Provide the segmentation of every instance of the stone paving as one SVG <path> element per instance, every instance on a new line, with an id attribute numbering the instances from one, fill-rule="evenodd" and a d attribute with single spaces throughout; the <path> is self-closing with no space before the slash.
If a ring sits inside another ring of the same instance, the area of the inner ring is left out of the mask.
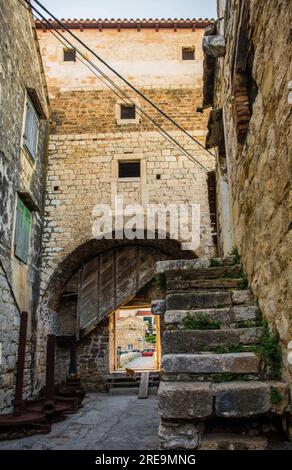
<path id="1" fill-rule="evenodd" d="M 66 420 L 62 422 L 54 424 L 50 434 L 33 436 L 17 440 L 5 441 L 0 442 L 0 451 L 9 449 L 14 450 L 112 450 L 155 450 L 159 449 L 158 434 L 159 417 L 157 407 L 157 397 L 152 395 L 147 399 L 139 400 L 136 395 L 126 395 L 88 394 L 84 401 L 84 407 L 77 413 L 67 415 Z"/>

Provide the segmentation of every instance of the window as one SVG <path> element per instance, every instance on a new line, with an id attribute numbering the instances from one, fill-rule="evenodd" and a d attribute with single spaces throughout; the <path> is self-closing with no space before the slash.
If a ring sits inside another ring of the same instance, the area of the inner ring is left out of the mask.
<path id="1" fill-rule="evenodd" d="M 25 123 L 24 129 L 23 144 L 26 149 L 34 160 L 36 159 L 37 153 L 38 136 L 39 126 L 39 117 L 31 100 L 27 98 L 26 106 Z"/>
<path id="2" fill-rule="evenodd" d="M 186 47 L 182 48 L 182 60 L 195 60 L 195 49 L 192 47 Z"/>
<path id="3" fill-rule="evenodd" d="M 131 119 L 135 120 L 136 118 L 136 112 L 135 105 L 130 106 L 126 105 L 121 105 L 120 118 L 123 119 L 127 119 L 125 120 Z"/>
<path id="4" fill-rule="evenodd" d="M 119 178 L 139 178 L 140 176 L 140 161 L 120 161 L 119 164 Z"/>
<path id="5" fill-rule="evenodd" d="M 15 230 L 14 245 L 14 250 L 15 256 L 25 263 L 27 264 L 28 259 L 29 243 L 30 234 L 32 221 L 32 216 L 31 212 L 18 195 L 17 199 L 16 218 Z"/>
<path id="6" fill-rule="evenodd" d="M 64 49 L 64 61 L 68 61 L 75 62 L 76 60 L 76 51 L 73 49 Z"/>

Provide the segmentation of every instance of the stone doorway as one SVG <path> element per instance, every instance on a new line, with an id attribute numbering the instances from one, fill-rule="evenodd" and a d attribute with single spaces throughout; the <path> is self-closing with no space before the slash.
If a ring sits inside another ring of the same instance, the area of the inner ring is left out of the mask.
<path id="1" fill-rule="evenodd" d="M 109 318 L 109 330 L 110 334 L 109 338 L 110 346 L 110 373 L 124 373 L 128 368 L 137 372 L 149 371 L 156 372 L 160 371 L 160 360 L 161 356 L 160 337 L 160 317 L 152 314 L 150 304 L 140 305 L 139 302 L 130 302 L 116 310 Z"/>

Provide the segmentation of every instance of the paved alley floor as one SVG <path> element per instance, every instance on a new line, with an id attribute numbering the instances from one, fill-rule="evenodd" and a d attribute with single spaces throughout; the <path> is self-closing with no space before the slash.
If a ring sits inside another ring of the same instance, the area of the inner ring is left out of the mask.
<path id="1" fill-rule="evenodd" d="M 37 435 L 17 440 L 5 441 L 0 441 L 0 451 L 9 449 L 38 450 L 143 450 L 155 450 L 159 449 L 158 438 L 158 428 L 159 420 L 157 406 L 157 396 L 151 395 L 146 399 L 138 399 L 136 395 L 88 394 L 84 401 L 84 407 L 77 413 L 67 415 L 66 420 L 52 425 L 52 433 L 43 435 Z"/>
<path id="2" fill-rule="evenodd" d="M 126 364 L 125 367 L 135 369 L 147 369 L 147 370 L 156 368 L 155 359 L 154 361 L 154 356 L 146 356 L 144 357 L 139 357 L 135 358 L 131 361 Z"/>

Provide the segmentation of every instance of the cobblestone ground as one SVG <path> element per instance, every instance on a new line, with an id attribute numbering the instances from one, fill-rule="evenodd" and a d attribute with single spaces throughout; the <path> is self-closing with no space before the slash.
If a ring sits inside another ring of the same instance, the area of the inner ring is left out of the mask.
<path id="1" fill-rule="evenodd" d="M 151 394 L 148 399 L 139 400 L 136 395 L 89 394 L 84 401 L 84 406 L 78 413 L 67 415 L 66 420 L 60 423 L 53 424 L 51 434 L 33 436 L 17 440 L 0 442 L 0 451 L 9 449 L 38 450 L 143 450 L 155 450 L 159 448 L 158 439 L 158 428 L 159 420 L 157 406 L 157 396 Z"/>

